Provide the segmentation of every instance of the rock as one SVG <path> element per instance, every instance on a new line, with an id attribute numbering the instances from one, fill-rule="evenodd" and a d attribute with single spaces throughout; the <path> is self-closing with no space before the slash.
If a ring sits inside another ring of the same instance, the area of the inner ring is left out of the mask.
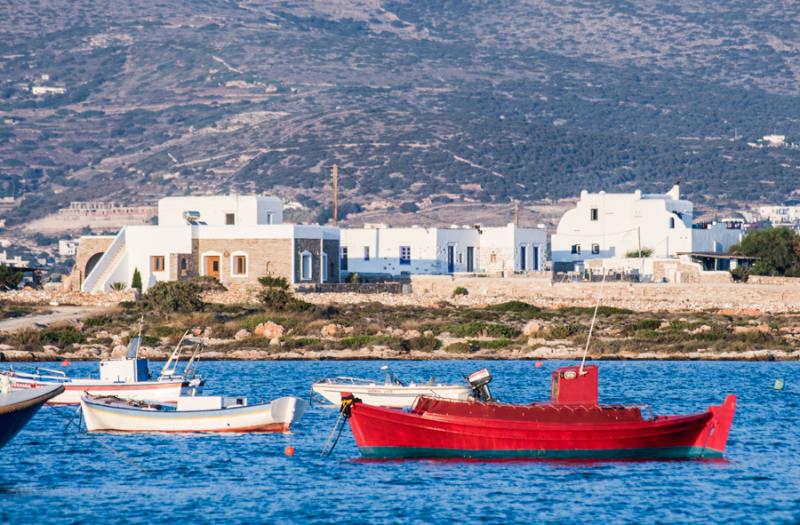
<path id="1" fill-rule="evenodd" d="M 285 330 L 283 326 L 278 324 L 271 321 L 267 321 L 266 323 L 259 323 L 254 330 L 254 334 L 269 339 L 279 338 L 283 336 Z"/>
<path id="2" fill-rule="evenodd" d="M 688 330 L 687 333 L 692 334 L 706 333 L 711 331 L 713 329 L 708 325 L 704 324 L 692 330 Z"/>
<path id="3" fill-rule="evenodd" d="M 733 330 L 735 334 L 752 333 L 768 333 L 772 330 L 768 325 L 764 324 L 753 326 L 735 326 Z"/>
<path id="4" fill-rule="evenodd" d="M 426 337 L 433 337 L 434 335 L 433 331 L 429 330 L 427 330 L 423 332 L 423 336 Z"/>
<path id="5" fill-rule="evenodd" d="M 322 327 L 320 332 L 323 337 L 336 337 L 342 329 L 341 326 L 333 323 L 329 323 Z"/>
<path id="6" fill-rule="evenodd" d="M 203 332 L 202 337 L 207 338 L 211 338 L 213 335 L 213 329 L 209 326 L 208 328 L 207 326 Z"/>
<path id="7" fill-rule="evenodd" d="M 272 346 L 279 346 L 280 344 L 280 338 L 276 338 L 278 337 L 270 339 L 270 343 L 268 343 Z"/>
<path id="8" fill-rule="evenodd" d="M 201 336 L 203 332 L 202 328 L 198 327 L 193 327 L 191 330 L 192 335 L 196 337 L 197 337 Z"/>
<path id="9" fill-rule="evenodd" d="M 527 336 L 531 336 L 537 334 L 541 331 L 542 327 L 541 323 L 535 320 L 529 320 L 525 325 L 522 331 L 523 335 Z"/>
<path id="10" fill-rule="evenodd" d="M 409 339 L 417 338 L 421 337 L 421 333 L 417 330 L 407 330 L 404 335 L 404 338 Z"/>
<path id="11" fill-rule="evenodd" d="M 111 354 L 111 358 L 117 359 L 125 357 L 127 353 L 127 346 L 120 344 L 118 344 L 113 347 Z"/>
<path id="12" fill-rule="evenodd" d="M 235 333 L 234 338 L 237 341 L 241 341 L 248 338 L 251 335 L 249 331 L 245 329 L 240 329 Z"/>

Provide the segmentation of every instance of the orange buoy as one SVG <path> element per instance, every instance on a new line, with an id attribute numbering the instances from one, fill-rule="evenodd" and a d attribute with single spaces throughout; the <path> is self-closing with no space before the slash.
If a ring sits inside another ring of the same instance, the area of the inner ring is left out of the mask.
<path id="1" fill-rule="evenodd" d="M 543 363 L 540 361 L 536 361 L 535 363 L 535 367 L 538 368 L 543 366 Z"/>
<path id="2" fill-rule="evenodd" d="M 61 366 L 64 367 L 66 367 L 71 365 L 71 362 L 66 359 L 65 359 L 61 362 Z"/>
<path id="3" fill-rule="evenodd" d="M 293 457 L 295 454 L 295 449 L 293 446 L 289 445 L 290 446 L 285 447 L 284 454 L 285 452 L 285 456 L 289 457 Z"/>

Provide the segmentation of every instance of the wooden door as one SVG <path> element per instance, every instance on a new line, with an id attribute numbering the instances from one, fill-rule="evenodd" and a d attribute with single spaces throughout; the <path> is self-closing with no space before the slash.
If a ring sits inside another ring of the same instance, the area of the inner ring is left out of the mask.
<path id="1" fill-rule="evenodd" d="M 219 280 L 220 276 L 220 256 L 205 256 L 205 274 Z"/>

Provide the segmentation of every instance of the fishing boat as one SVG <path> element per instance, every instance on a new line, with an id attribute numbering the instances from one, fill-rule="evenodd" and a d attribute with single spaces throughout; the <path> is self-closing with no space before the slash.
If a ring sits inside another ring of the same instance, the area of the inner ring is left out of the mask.
<path id="1" fill-rule="evenodd" d="M 32 372 L 26 372 L 13 369 L 6 370 L 0 374 L 9 378 L 13 389 L 29 389 L 57 385 L 63 386 L 63 392 L 49 400 L 47 404 L 62 405 L 78 405 L 83 395 L 112 395 L 121 398 L 175 403 L 180 395 L 190 386 L 186 377 L 151 379 L 148 359 L 138 358 L 141 336 L 136 336 L 131 339 L 125 356 L 119 359 L 111 359 L 99 361 L 100 378 L 70 378 L 62 371 L 38 367 Z"/>
<path id="2" fill-rule="evenodd" d="M 456 399 L 469 399 L 472 395 L 472 388 L 467 385 L 446 385 L 437 383 L 432 379 L 423 384 L 402 382 L 391 370 L 388 366 L 384 366 L 380 368 L 387 373 L 382 383 L 372 380 L 349 377 L 336 377 L 315 382 L 312 386 L 312 391 L 337 406 L 341 403 L 343 393 L 352 394 L 360 399 L 362 403 L 370 405 L 398 408 L 410 408 L 418 396 L 429 396 L 437 398 Z"/>
<path id="3" fill-rule="evenodd" d="M 356 442 L 362 455 L 369 458 L 444 458 L 659 459 L 723 458 L 736 407 L 736 396 L 728 395 L 722 404 L 692 415 L 645 417 L 648 407 L 631 405 L 602 405 L 598 403 L 598 366 L 582 364 L 560 368 L 553 372 L 550 402 L 527 404 L 500 403 L 492 399 L 488 386 L 491 376 L 485 370 L 471 376 L 474 387 L 482 392 L 481 400 L 450 400 L 421 396 L 408 411 L 371 406 L 356 399 L 343 401 L 343 409 L 348 416 Z"/>
<path id="4" fill-rule="evenodd" d="M 19 391 L 12 390 L 10 380 L 6 377 L 0 375 L 0 449 L 9 442 L 30 420 L 47 401 L 60 394 L 65 388 L 60 385 L 53 385 Z"/>
<path id="5" fill-rule="evenodd" d="M 177 433 L 235 433 L 258 432 L 288 432 L 301 418 L 307 405 L 306 401 L 293 397 L 283 397 L 268 403 L 248 405 L 246 398 L 215 396 L 187 396 L 178 398 L 176 406 L 122 399 L 115 397 L 83 396 L 81 400 L 82 415 L 88 432 Z"/>
<path id="6" fill-rule="evenodd" d="M 180 339 L 175 348 L 164 365 L 159 376 L 158 381 L 163 382 L 171 382 L 180 381 L 184 382 L 186 386 L 192 389 L 202 387 L 205 383 L 205 378 L 196 373 L 197 364 L 203 348 L 203 344 L 201 339 L 190 336 L 191 332 L 187 330 Z M 182 372 L 178 370 L 182 355 L 188 351 L 188 357 L 187 363 Z"/>

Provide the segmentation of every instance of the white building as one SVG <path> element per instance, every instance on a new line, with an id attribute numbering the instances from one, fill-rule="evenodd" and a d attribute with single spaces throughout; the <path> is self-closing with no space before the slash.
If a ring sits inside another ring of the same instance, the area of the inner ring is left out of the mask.
<path id="1" fill-rule="evenodd" d="M 562 267 L 593 258 L 623 258 L 638 251 L 652 252 L 652 256 L 657 258 L 674 257 L 681 253 L 696 252 L 725 252 L 742 238 L 741 221 L 733 220 L 707 224 L 693 224 L 693 203 L 680 199 L 680 187 L 676 183 L 667 194 L 644 194 L 638 190 L 632 193 L 590 193 L 584 190 L 575 208 L 568 211 L 563 216 L 551 241 L 553 264 Z"/>
<path id="2" fill-rule="evenodd" d="M 65 94 L 67 89 L 63 87 L 47 86 L 32 86 L 31 89 L 32 94 L 37 95 L 42 95 Z"/>
<path id="3" fill-rule="evenodd" d="M 800 206 L 761 206 L 758 210 L 760 217 L 769 221 L 774 226 L 786 226 L 795 227 L 800 225 Z"/>
<path id="4" fill-rule="evenodd" d="M 159 200 L 158 225 L 124 226 L 116 236 L 86 236 L 81 238 L 70 285 L 88 292 L 107 291 L 116 283 L 129 287 L 136 269 L 140 272 L 143 291 L 162 280 L 180 280 L 200 276 L 212 276 L 226 285 L 257 284 L 258 278 L 267 275 L 284 276 L 292 283 L 318 283 L 338 281 L 339 229 L 333 226 L 282 224 L 282 202 L 274 197 L 232 195 L 211 197 L 170 197 Z"/>
<path id="5" fill-rule="evenodd" d="M 163 226 L 183 226 L 188 222 L 200 225 L 262 225 L 279 224 L 283 222 L 283 203 L 280 198 L 269 196 L 248 196 L 233 195 L 225 196 L 166 197 L 159 200 L 158 205 L 158 225 Z"/>
<path id="6" fill-rule="evenodd" d="M 58 252 L 59 256 L 64 257 L 71 257 L 76 256 L 79 244 L 79 239 L 62 239 L 58 241 Z"/>
<path id="7" fill-rule="evenodd" d="M 452 226 L 448 228 L 401 227 L 393 228 L 383 224 L 376 224 L 358 228 L 342 228 L 341 233 L 341 245 L 340 266 L 342 272 L 356 273 L 360 275 L 380 275 L 395 276 L 415 274 L 488 273 L 544 271 L 547 236 L 543 230 L 517 227 L 513 223 L 503 227 L 465 226 Z"/>

